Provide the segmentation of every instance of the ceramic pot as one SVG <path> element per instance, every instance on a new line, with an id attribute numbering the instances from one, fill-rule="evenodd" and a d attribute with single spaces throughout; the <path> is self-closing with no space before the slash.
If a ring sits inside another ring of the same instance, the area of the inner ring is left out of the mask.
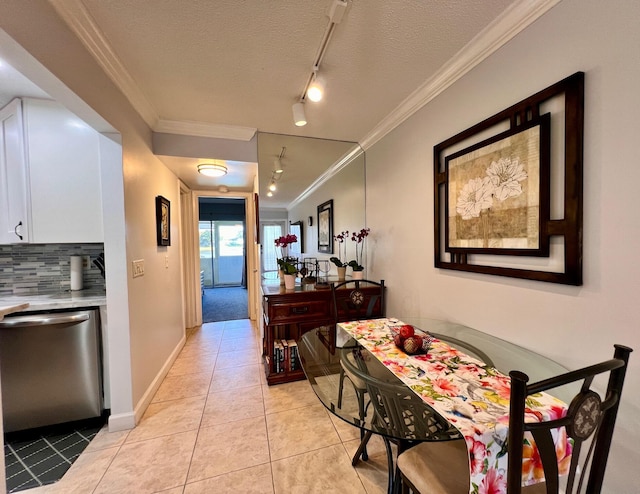
<path id="1" fill-rule="evenodd" d="M 295 287 L 295 279 L 296 279 L 295 275 L 288 274 L 284 274 L 284 281 L 285 289 L 289 290 L 293 290 Z"/>
<path id="2" fill-rule="evenodd" d="M 344 281 L 346 277 L 346 266 L 342 266 L 344 267 L 337 267 L 338 277 L 338 281 Z"/>
<path id="3" fill-rule="evenodd" d="M 279 269 L 278 272 L 279 274 L 280 286 L 284 286 L 285 284 L 284 275 L 284 271 L 281 269 Z"/>
<path id="4" fill-rule="evenodd" d="M 355 269 L 352 273 L 352 279 L 357 280 L 362 280 L 364 277 L 364 270 L 355 271 Z"/>

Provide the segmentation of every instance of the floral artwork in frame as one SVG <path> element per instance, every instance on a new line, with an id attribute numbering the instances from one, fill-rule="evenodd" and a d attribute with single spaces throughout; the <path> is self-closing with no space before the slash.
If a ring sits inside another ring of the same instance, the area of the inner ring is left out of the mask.
<path id="1" fill-rule="evenodd" d="M 317 207 L 318 240 L 318 252 L 322 253 L 333 254 L 333 200 L 329 200 Z"/>
<path id="2" fill-rule="evenodd" d="M 543 221 L 548 217 L 549 205 L 549 149 L 550 115 L 546 114 L 523 125 L 508 130 L 444 158 L 448 180 L 446 190 L 446 251 L 463 251 L 467 253 L 483 253 L 540 256 L 549 255 L 549 240 L 543 229 Z"/>
<path id="3" fill-rule="evenodd" d="M 170 246 L 171 242 L 170 233 L 170 201 L 162 196 L 156 196 L 156 218 L 157 240 L 157 246 Z"/>
<path id="4" fill-rule="evenodd" d="M 580 286 L 582 282 L 583 240 L 584 82 L 585 72 L 576 72 L 436 144 L 433 149 L 434 247 L 434 264 L 436 268 Z"/>

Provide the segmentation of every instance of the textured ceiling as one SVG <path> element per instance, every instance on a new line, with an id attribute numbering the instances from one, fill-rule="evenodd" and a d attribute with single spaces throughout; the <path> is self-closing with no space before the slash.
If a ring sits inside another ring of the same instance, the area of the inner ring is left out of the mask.
<path id="1" fill-rule="evenodd" d="M 49 0 L 154 130 L 165 132 L 169 124 L 185 129 L 206 128 L 280 134 L 291 154 L 306 141 L 294 144 L 290 136 L 312 137 L 336 141 L 363 143 L 413 95 L 474 43 L 488 29 L 498 30 L 495 44 L 512 35 L 511 27 L 501 20 L 513 9 L 534 12 L 542 5 L 555 3 L 551 0 L 404 0 L 348 0 L 346 13 L 334 32 L 319 71 L 328 82 L 324 101 L 306 104 L 307 126 L 294 127 L 291 106 L 300 99 L 329 21 L 328 13 L 332 0 Z M 226 162 L 231 172 L 221 179 L 205 179 L 194 172 L 195 159 L 159 156 L 191 188 L 204 189 L 225 185 L 231 190 L 252 190 L 255 171 L 259 167 L 261 206 L 282 207 L 295 198 L 331 165 L 315 147 L 313 160 L 304 160 L 304 166 L 296 167 L 296 175 L 282 180 L 283 189 L 278 200 L 265 198 L 264 182 L 268 180 L 275 155 L 284 144 L 273 141 L 271 150 L 258 150 L 259 163 Z M 201 156 L 205 158 L 223 160 L 220 156 Z M 0 98 L 3 83 L 0 78 Z"/>
<path id="2" fill-rule="evenodd" d="M 306 105 L 308 124 L 301 129 L 293 125 L 291 107 L 299 98 L 307 81 L 327 23 L 331 0 L 188 0 L 81 0 L 115 53 L 156 112 L 160 120 L 204 122 L 257 128 L 261 131 L 351 141 L 358 141 L 507 7 L 513 0 L 484 0 L 480 2 L 465 0 L 350 0 L 348 9 L 330 42 L 320 70 L 327 80 L 326 98 L 322 103 Z"/>

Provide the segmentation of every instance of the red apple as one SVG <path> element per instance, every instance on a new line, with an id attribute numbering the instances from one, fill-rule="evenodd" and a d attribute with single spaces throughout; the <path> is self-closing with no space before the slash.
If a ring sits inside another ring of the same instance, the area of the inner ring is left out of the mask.
<path id="1" fill-rule="evenodd" d="M 399 334 L 405 339 L 409 337 L 414 336 L 415 332 L 413 326 L 409 325 L 404 325 L 399 328 Z"/>

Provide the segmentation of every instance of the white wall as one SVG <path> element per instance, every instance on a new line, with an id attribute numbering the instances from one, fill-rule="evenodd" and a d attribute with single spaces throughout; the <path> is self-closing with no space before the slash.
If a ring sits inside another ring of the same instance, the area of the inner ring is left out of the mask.
<path id="1" fill-rule="evenodd" d="M 636 203 L 640 171 L 637 146 L 639 132 L 640 96 L 637 86 L 640 79 L 640 2 L 632 1 L 565 0 L 367 151 L 367 225 L 372 229 L 369 265 L 375 278 L 384 278 L 388 287 L 387 313 L 400 318 L 434 317 L 459 322 L 521 344 L 574 368 L 610 358 L 615 342 L 636 348 L 631 360 L 605 482 L 606 493 L 636 493 L 640 484 L 640 379 L 639 282 L 640 210 Z M 433 265 L 433 148 L 436 144 L 577 71 L 586 71 L 584 191 L 584 286 L 576 287 L 435 269 Z"/>

